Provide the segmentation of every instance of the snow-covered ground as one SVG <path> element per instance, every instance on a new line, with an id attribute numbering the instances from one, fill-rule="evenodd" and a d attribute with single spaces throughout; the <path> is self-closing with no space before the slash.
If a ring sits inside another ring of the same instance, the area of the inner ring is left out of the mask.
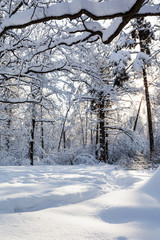
<path id="1" fill-rule="evenodd" d="M 155 170 L 133 171 L 123 170 L 117 167 L 108 165 L 90 166 L 78 165 L 80 166 L 46 166 L 24 167 L 0 167 L 0 239 L 3 240 L 60 240 L 108 240 L 112 239 L 119 240 L 125 240 L 129 239 L 136 240 L 160 240 L 160 170 Z"/>

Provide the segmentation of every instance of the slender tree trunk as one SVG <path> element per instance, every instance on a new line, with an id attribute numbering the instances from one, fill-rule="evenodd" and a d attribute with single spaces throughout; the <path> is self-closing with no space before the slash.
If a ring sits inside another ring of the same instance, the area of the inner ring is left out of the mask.
<path id="1" fill-rule="evenodd" d="M 34 158 L 33 160 L 34 154 L 34 142 L 35 128 L 35 120 L 36 119 L 32 118 L 31 125 L 31 132 L 30 147 L 30 164 L 33 165 L 34 163 Z"/>
<path id="2" fill-rule="evenodd" d="M 147 111 L 148 127 L 149 138 L 150 146 L 150 158 L 152 161 L 152 155 L 154 151 L 154 138 L 153 133 L 152 118 L 151 108 L 150 99 L 148 88 L 147 76 L 146 71 L 147 70 L 143 69 L 143 76 L 145 91 L 146 105 Z"/>
<path id="3" fill-rule="evenodd" d="M 63 140 L 64 150 L 66 147 L 66 132 L 64 130 L 63 135 Z"/>
<path id="4" fill-rule="evenodd" d="M 139 102 L 139 106 L 136 118 L 134 125 L 133 131 L 137 130 L 136 129 L 139 116 L 142 102 L 143 98 L 142 96 L 140 103 Z"/>
<path id="5" fill-rule="evenodd" d="M 101 162 L 105 162 L 106 164 L 106 153 L 105 148 L 106 150 L 106 144 L 105 140 L 106 136 L 105 131 L 105 111 L 104 113 L 105 102 L 104 97 L 102 92 L 100 95 L 100 106 L 99 111 L 100 127 L 100 156 L 99 158 Z"/>
<path id="6" fill-rule="evenodd" d="M 85 138 L 84 134 L 83 121 L 80 111 L 79 113 L 81 126 L 81 134 L 82 134 L 81 138 L 83 147 L 85 147 Z"/>
<path id="7" fill-rule="evenodd" d="M 109 128 L 105 127 L 105 158 L 107 163 L 108 161 L 108 157 L 109 159 L 108 152 L 109 152 L 108 149 L 109 145 L 108 147 L 109 143 L 108 138 L 108 129 Z M 106 125 L 108 124 L 107 122 Z"/>
<path id="8" fill-rule="evenodd" d="M 44 132 L 43 121 L 41 121 L 41 148 L 42 149 L 41 158 L 43 159 L 44 145 Z M 43 119 L 43 110 L 41 105 L 41 120 Z"/>
<path id="9" fill-rule="evenodd" d="M 88 138 L 88 113 L 86 111 L 86 122 L 85 126 L 86 124 L 85 129 L 85 146 L 87 146 Z"/>
<path id="10" fill-rule="evenodd" d="M 97 159 L 99 159 L 99 146 L 98 148 L 99 140 L 99 121 L 98 123 L 97 121 L 96 132 L 96 150 L 95 154 Z M 99 120 L 99 116 L 96 118 L 98 118 L 98 122 Z"/>
<path id="11" fill-rule="evenodd" d="M 96 130 L 96 149 L 95 154 L 97 159 L 99 159 L 99 151 L 98 147 L 99 141 L 99 123 L 97 123 Z M 98 120 L 99 120 L 99 119 L 98 118 Z"/>
<path id="12" fill-rule="evenodd" d="M 92 122 L 92 113 L 90 113 L 91 123 L 90 136 L 91 144 L 93 144 L 93 135 Z"/>
<path id="13" fill-rule="evenodd" d="M 105 143 L 105 162 L 108 162 L 108 129 L 106 129 L 105 133 L 106 131 L 106 135 L 104 136 L 106 136 Z"/>
<path id="14" fill-rule="evenodd" d="M 36 104 L 32 103 L 32 116 L 31 123 L 30 138 L 30 144 L 29 142 L 30 146 L 29 156 L 30 158 L 30 165 L 33 165 L 34 163 L 34 145 L 35 129 L 35 105 Z"/>
<path id="15" fill-rule="evenodd" d="M 70 112 L 71 105 L 70 105 L 67 110 L 64 121 L 63 123 L 61 132 L 59 141 L 58 146 L 58 152 L 60 150 L 61 144 L 61 143 L 63 139 L 62 139 L 64 134 L 65 128 L 65 124 L 68 116 L 69 110 Z"/>
<path id="16" fill-rule="evenodd" d="M 12 113 L 11 106 L 8 107 L 7 106 L 5 110 L 8 116 L 7 125 L 7 130 L 6 143 L 6 147 L 7 151 L 9 151 L 10 145 L 10 135 L 11 121 L 11 115 Z"/>
<path id="17" fill-rule="evenodd" d="M 142 69 L 143 77 L 144 87 L 145 93 L 146 105 L 147 113 L 148 129 L 149 138 L 150 148 L 150 160 L 152 160 L 152 156 L 154 151 L 154 141 L 153 130 L 152 115 L 151 110 L 150 97 L 148 87 L 148 83 L 146 69 L 144 68 Z M 145 50 L 143 46 L 143 38 L 142 40 L 139 34 L 140 44 L 140 48 L 141 52 L 144 52 Z"/>

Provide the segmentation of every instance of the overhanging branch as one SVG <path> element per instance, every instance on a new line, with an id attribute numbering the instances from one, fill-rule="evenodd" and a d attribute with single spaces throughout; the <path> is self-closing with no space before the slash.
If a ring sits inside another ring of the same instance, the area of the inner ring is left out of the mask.
<path id="1" fill-rule="evenodd" d="M 117 0 L 113 2 L 92 2 L 88 0 L 83 1 L 79 0 L 80 1 L 73 1 L 69 3 L 68 2 L 55 4 L 48 7 L 39 7 L 17 12 L 10 17 L 6 22 L 5 19 L 1 25 L 0 38 L 8 29 L 19 29 L 24 28 L 33 24 L 44 22 L 51 20 L 60 20 L 65 18 L 69 18 L 71 20 L 75 19 L 82 16 L 84 14 L 88 16 L 94 20 L 109 19 L 113 19 L 118 17 L 122 17 L 122 22 L 116 27 L 112 33 L 108 38 L 104 40 L 104 43 L 110 43 L 120 32 L 129 21 L 133 18 L 139 16 L 160 15 L 160 10 L 157 5 L 155 6 L 142 6 L 145 0 L 134 0 L 130 1 L 126 0 L 121 0 L 121 4 L 119 4 L 120 0 Z M 20 18 L 23 21 L 19 21 Z"/>

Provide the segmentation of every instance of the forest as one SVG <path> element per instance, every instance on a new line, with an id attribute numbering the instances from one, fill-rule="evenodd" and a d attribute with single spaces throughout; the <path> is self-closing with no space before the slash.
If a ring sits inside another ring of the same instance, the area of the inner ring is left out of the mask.
<path id="1" fill-rule="evenodd" d="M 160 177 L 160 48 L 160 7 L 159 0 L 0 0 L 0 240 L 124 240 L 160 240 L 160 193 L 159 189 Z"/>
<path id="2" fill-rule="evenodd" d="M 133 0 L 129 1 L 125 0 L 121 1 L 99 0 L 92 1 L 76 0 L 72 1 L 66 0 L 1 0 L 0 5 L 0 165 L 68 165 L 106 163 L 113 164 L 118 164 L 124 167 L 135 168 L 148 168 L 160 163 L 160 81 L 160 7 L 157 1 Z"/>

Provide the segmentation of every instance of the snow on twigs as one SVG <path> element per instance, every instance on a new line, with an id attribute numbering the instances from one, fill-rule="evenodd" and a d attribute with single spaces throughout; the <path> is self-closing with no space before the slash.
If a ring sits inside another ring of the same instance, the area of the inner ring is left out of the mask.
<path id="1" fill-rule="evenodd" d="M 145 64 L 149 64 L 150 63 L 149 60 L 150 60 L 148 55 L 146 53 L 142 52 L 141 52 L 137 54 L 136 58 L 133 63 L 133 69 L 137 72 L 141 72 L 143 68 L 144 69 L 145 68 Z"/>

